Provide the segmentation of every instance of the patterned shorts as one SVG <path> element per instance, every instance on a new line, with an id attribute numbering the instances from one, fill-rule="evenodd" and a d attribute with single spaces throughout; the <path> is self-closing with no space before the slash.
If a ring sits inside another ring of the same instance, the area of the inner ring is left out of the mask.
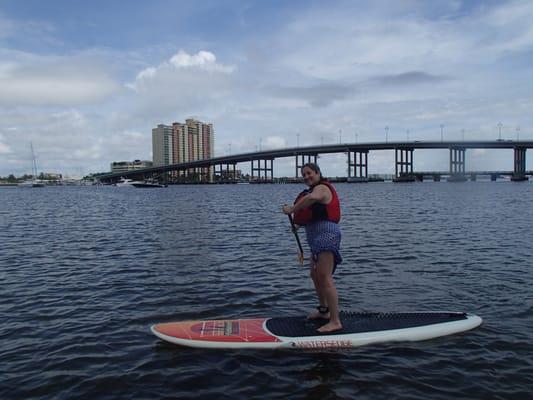
<path id="1" fill-rule="evenodd" d="M 341 234 L 339 225 L 333 222 L 325 220 L 326 221 L 317 221 L 305 226 L 307 240 L 314 260 L 317 260 L 319 254 L 322 252 L 328 251 L 332 253 L 334 257 L 334 266 L 333 271 L 334 273 L 337 265 L 342 263 L 342 258 L 340 254 L 340 250 Z"/>

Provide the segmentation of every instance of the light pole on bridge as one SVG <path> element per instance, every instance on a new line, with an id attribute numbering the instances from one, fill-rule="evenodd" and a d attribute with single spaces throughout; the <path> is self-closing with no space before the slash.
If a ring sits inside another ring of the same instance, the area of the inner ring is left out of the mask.
<path id="1" fill-rule="evenodd" d="M 498 124 L 499 132 L 499 136 L 498 140 L 501 141 L 501 130 L 503 125 L 500 121 Z"/>
<path id="2" fill-rule="evenodd" d="M 387 126 L 385 127 L 386 139 L 386 143 L 388 143 L 388 135 L 389 127 Z"/>
<path id="3" fill-rule="evenodd" d="M 443 141 L 443 134 L 444 124 L 440 124 L 440 128 L 441 132 L 440 130 L 441 138 L 441 144 Z"/>

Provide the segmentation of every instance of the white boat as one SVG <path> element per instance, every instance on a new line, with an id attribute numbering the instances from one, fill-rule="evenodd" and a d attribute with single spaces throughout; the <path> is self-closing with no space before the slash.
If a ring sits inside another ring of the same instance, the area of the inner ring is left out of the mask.
<path id="1" fill-rule="evenodd" d="M 166 185 L 160 184 L 155 182 L 151 182 L 145 181 L 147 182 L 137 182 L 132 184 L 134 187 L 139 188 L 163 188 L 168 186 Z"/>
<path id="2" fill-rule="evenodd" d="M 44 183 L 43 183 L 38 180 L 27 180 L 25 181 L 17 184 L 19 185 L 16 186 L 21 187 L 43 187 L 45 186 Z"/>
<path id="3" fill-rule="evenodd" d="M 135 180 L 125 178 L 121 178 L 115 185 L 115 186 L 120 187 L 133 187 L 134 183 L 135 184 L 143 183 L 144 182 L 137 181 L 133 181 Z"/>

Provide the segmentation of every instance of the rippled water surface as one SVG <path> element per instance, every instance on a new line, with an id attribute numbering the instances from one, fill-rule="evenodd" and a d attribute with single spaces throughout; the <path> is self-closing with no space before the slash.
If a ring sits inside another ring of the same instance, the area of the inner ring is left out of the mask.
<path id="1" fill-rule="evenodd" d="M 257 350 L 227 351 L 191 349 L 164 343 L 151 334 L 148 327 L 154 323 L 189 319 L 253 317 L 306 314 L 316 303 L 306 269 L 298 266 L 296 245 L 279 206 L 293 199 L 302 187 L 295 185 L 180 186 L 154 190 L 107 187 L 65 187 L 37 189 L 0 188 L 0 398 L 219 398 L 370 399 L 529 398 L 533 389 L 533 232 L 533 183 L 483 182 L 456 184 L 431 182 L 411 184 L 337 184 L 343 207 L 343 264 L 337 269 L 336 278 L 342 309 L 382 311 L 446 310 L 474 312 L 484 318 L 482 327 L 466 333 L 423 342 L 377 345 L 348 350 L 309 352 L 294 350 L 263 351 Z"/>

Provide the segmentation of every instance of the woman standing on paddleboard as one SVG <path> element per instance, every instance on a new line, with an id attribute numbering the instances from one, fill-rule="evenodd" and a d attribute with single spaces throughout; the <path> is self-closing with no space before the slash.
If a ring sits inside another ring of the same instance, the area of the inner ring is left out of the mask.
<path id="1" fill-rule="evenodd" d="M 313 163 L 308 163 L 303 166 L 301 171 L 305 183 L 309 188 L 298 196 L 293 206 L 283 205 L 282 212 L 289 215 L 293 214 L 295 224 L 305 226 L 306 236 L 312 255 L 310 273 L 319 301 L 319 305 L 316 310 L 307 317 L 311 319 L 329 319 L 329 322 L 318 329 L 319 333 L 328 333 L 343 329 L 339 316 L 338 296 L 333 277 L 337 265 L 343 261 L 339 251 L 341 238 L 341 233 L 338 224 L 340 220 L 340 203 L 336 192 L 333 186 L 323 178 L 319 166 Z"/>

